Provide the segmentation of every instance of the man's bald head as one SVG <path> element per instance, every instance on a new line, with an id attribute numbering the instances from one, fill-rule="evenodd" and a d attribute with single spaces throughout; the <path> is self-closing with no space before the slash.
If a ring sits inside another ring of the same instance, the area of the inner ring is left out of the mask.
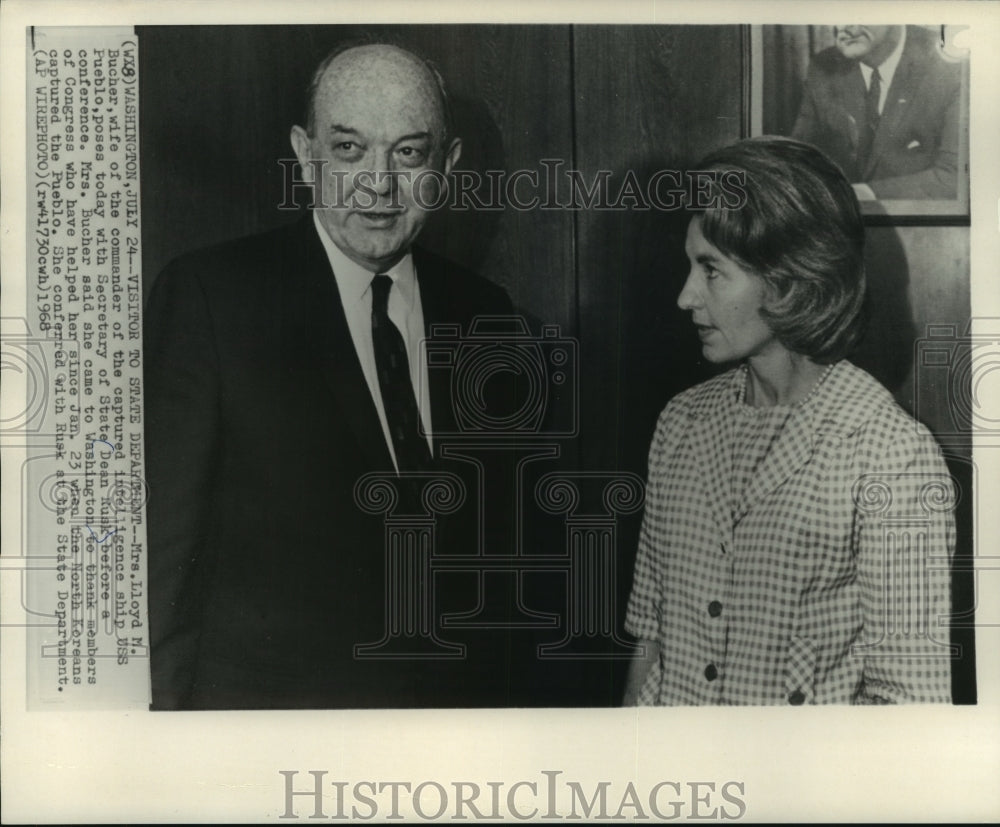
<path id="1" fill-rule="evenodd" d="M 381 43 L 339 48 L 319 66 L 310 87 L 306 126 L 292 126 L 290 138 L 305 179 L 317 186 L 321 206 L 315 215 L 333 243 L 354 261 L 374 273 L 387 271 L 406 255 L 447 185 L 446 178 L 461 154 L 461 141 L 450 134 L 447 97 L 440 76 L 430 64 L 404 49 Z"/>
<path id="2" fill-rule="evenodd" d="M 433 63 L 393 44 L 346 42 L 333 49 L 315 69 L 306 93 L 305 127 L 309 135 L 313 136 L 317 127 L 317 102 L 319 98 L 338 94 L 346 89 L 370 88 L 376 94 L 387 85 L 412 87 L 417 94 L 435 108 L 443 130 L 440 136 L 441 144 L 446 143 L 453 133 L 449 95 L 443 78 Z"/>

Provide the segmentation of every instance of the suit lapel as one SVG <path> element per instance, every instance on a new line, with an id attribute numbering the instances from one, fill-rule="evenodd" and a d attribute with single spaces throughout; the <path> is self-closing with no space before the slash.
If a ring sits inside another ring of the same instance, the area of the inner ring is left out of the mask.
<path id="1" fill-rule="evenodd" d="M 432 340 L 433 325 L 446 323 L 459 325 L 459 343 L 466 332 L 461 326 L 465 320 L 457 318 L 452 306 L 451 295 L 446 288 L 444 275 L 420 248 L 413 248 L 413 254 L 419 287 L 424 326 L 425 339 Z M 439 434 L 455 433 L 457 428 L 452 397 L 452 370 L 428 369 L 428 382 L 431 405 L 432 432 Z M 437 455 L 439 440 L 435 438 L 434 447 Z"/>
<path id="2" fill-rule="evenodd" d="M 311 215 L 307 215 L 298 225 L 286 268 L 287 275 L 283 280 L 283 336 L 287 358 L 314 366 L 329 386 L 343 421 L 367 458 L 370 470 L 392 470 L 393 466 L 374 404 L 353 343 L 328 257 L 317 234 Z M 335 429 L 338 422 L 331 422 L 331 427 Z"/>
<path id="3" fill-rule="evenodd" d="M 865 106 L 866 98 L 866 88 L 860 68 L 855 64 L 851 64 L 843 73 L 840 86 L 841 103 L 848 119 L 847 131 L 852 149 L 856 152 L 860 143 L 861 131 L 864 127 L 866 122 Z"/>
<path id="4" fill-rule="evenodd" d="M 736 409 L 737 383 L 741 381 L 742 372 L 737 370 L 732 383 L 721 389 L 721 396 L 706 401 L 691 424 L 690 442 L 695 457 L 696 467 L 700 468 L 704 494 L 723 545 L 730 549 L 734 528 L 741 520 L 809 460 L 813 452 L 816 426 L 808 409 L 793 413 L 776 441 L 746 487 L 734 515 L 731 508 L 733 475 L 732 428 L 739 413 Z"/>
<path id="5" fill-rule="evenodd" d="M 814 429 L 808 410 L 794 411 L 778 438 L 754 474 L 744 491 L 735 515 L 735 523 L 741 521 L 748 513 L 788 479 L 791 475 L 807 462 L 812 454 Z"/>
<path id="6" fill-rule="evenodd" d="M 720 435 L 720 429 L 731 429 L 733 425 L 733 412 L 730 400 L 734 390 L 731 384 L 722 390 L 724 401 L 714 400 L 703 408 L 703 415 L 691 423 L 690 442 L 695 458 L 695 468 L 700 468 L 705 497 L 718 530 L 719 541 L 727 552 L 732 550 L 733 521 L 730 508 L 731 496 L 730 486 L 732 477 L 732 440 L 728 434 Z"/>
<path id="7" fill-rule="evenodd" d="M 882 115 L 874 139 L 872 149 L 864 174 L 866 179 L 872 175 L 879 160 L 900 130 L 900 125 L 912 104 L 908 99 L 908 95 L 919 86 L 923 65 L 916 58 L 915 52 L 919 45 L 908 31 L 906 42 L 890 87 L 887 93 Z"/>

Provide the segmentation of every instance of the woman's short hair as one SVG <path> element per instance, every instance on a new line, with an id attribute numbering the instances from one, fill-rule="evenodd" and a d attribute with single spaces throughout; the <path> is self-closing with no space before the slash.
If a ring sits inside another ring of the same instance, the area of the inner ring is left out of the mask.
<path id="1" fill-rule="evenodd" d="M 839 168 L 816 147 L 787 138 L 765 136 L 744 140 L 713 152 L 701 161 L 696 169 L 732 173 L 727 176 L 730 204 L 734 177 L 739 181 L 742 204 L 726 209 L 724 198 L 717 198 L 708 209 L 699 212 L 703 236 L 720 251 L 763 279 L 770 291 L 761 315 L 784 346 L 826 364 L 847 356 L 864 331 L 865 313 L 864 229 L 856 194 Z"/>

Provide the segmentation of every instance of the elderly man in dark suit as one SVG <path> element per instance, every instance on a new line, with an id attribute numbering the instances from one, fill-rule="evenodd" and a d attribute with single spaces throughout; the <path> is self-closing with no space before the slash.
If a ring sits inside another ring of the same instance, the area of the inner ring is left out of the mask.
<path id="1" fill-rule="evenodd" d="M 860 199 L 952 199 L 957 197 L 961 79 L 958 65 L 945 61 L 930 30 L 913 26 L 867 26 L 854 24 L 835 28 L 836 44 L 812 57 L 800 110 L 791 136 L 815 145 L 831 157 L 847 175 Z"/>
<path id="2" fill-rule="evenodd" d="M 427 371 L 421 341 L 435 323 L 449 323 L 467 331 L 474 317 L 512 312 L 504 290 L 413 245 L 462 146 L 451 130 L 446 90 L 434 67 L 403 49 L 379 44 L 338 49 L 319 66 L 312 83 L 305 126 L 292 128 L 293 148 L 320 201 L 310 215 L 290 226 L 180 257 L 157 278 L 146 313 L 146 389 L 150 599 L 153 709 L 502 705 L 503 683 L 496 652 L 469 650 L 463 658 L 419 660 L 358 656 L 361 647 L 383 639 L 388 621 L 383 516 L 366 513 L 356 501 L 355 484 L 367 472 L 433 472 L 439 465 L 433 432 L 455 427 L 448 383 Z"/>

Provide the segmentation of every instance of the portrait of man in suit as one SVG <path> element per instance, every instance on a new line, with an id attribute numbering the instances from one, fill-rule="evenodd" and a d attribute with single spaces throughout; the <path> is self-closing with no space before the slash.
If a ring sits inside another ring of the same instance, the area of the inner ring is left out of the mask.
<path id="1" fill-rule="evenodd" d="M 939 46 L 940 36 L 921 26 L 872 26 L 853 24 L 834 27 L 835 44 L 811 56 L 800 105 L 790 135 L 819 147 L 843 169 L 861 200 L 910 199 L 956 199 L 958 190 L 961 88 L 960 65 L 945 59 Z"/>
<path id="2" fill-rule="evenodd" d="M 511 304 L 503 289 L 415 245 L 447 174 L 461 153 L 461 139 L 453 133 L 445 84 L 434 66 L 402 48 L 376 43 L 336 48 L 318 67 L 308 90 L 305 118 L 291 129 L 291 141 L 305 180 L 317 186 L 313 210 L 294 223 L 179 257 L 157 277 L 145 315 L 145 363 L 152 700 L 153 709 L 323 708 L 499 705 L 493 653 L 481 647 L 462 659 L 447 661 L 357 657 L 356 646 L 379 641 L 386 629 L 384 517 L 364 512 L 356 500 L 356 483 L 366 473 L 404 474 L 437 468 L 434 429 L 455 427 L 449 387 L 428 373 L 421 349 L 433 325 L 448 323 L 466 332 L 477 316 L 511 314 Z"/>

